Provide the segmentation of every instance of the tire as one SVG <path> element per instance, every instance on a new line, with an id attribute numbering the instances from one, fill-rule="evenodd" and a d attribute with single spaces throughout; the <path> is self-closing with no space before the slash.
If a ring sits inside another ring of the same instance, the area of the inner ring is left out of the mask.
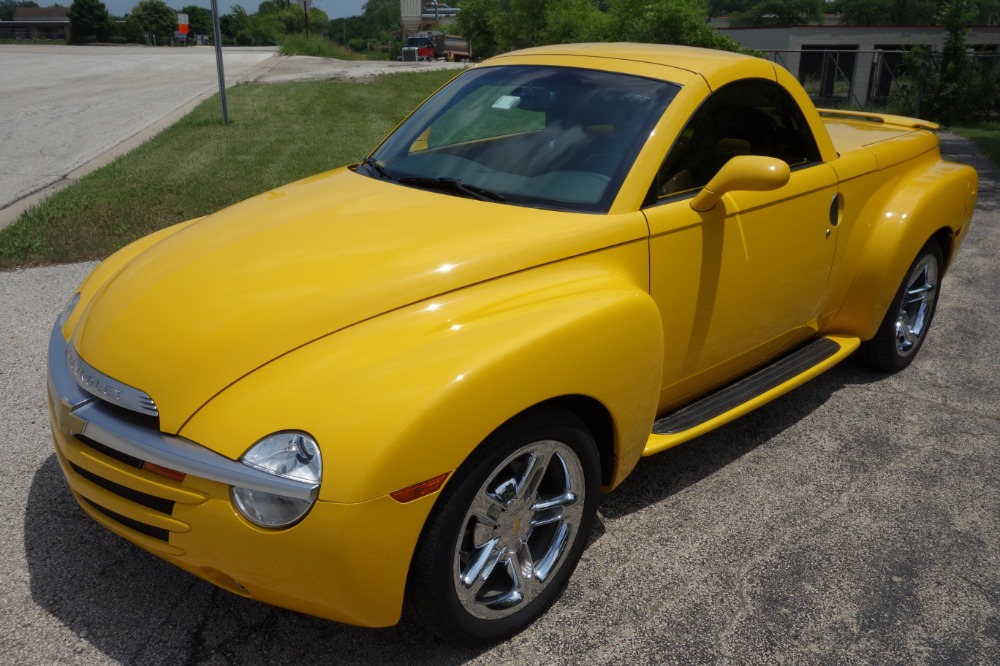
<path id="1" fill-rule="evenodd" d="M 875 336 L 862 347 L 864 362 L 878 369 L 895 372 L 904 369 L 912 362 L 927 336 L 936 309 L 940 288 L 941 271 L 943 266 L 943 254 L 938 243 L 932 239 L 921 250 L 907 272 Z"/>
<path id="2" fill-rule="evenodd" d="M 600 468 L 596 444 L 584 424 L 569 410 L 551 409 L 527 413 L 497 430 L 475 450 L 447 484 L 428 519 L 411 564 L 406 596 L 408 612 L 426 629 L 451 642 L 474 645 L 494 642 L 515 634 L 542 614 L 557 598 L 575 568 L 594 525 L 598 501 Z"/>

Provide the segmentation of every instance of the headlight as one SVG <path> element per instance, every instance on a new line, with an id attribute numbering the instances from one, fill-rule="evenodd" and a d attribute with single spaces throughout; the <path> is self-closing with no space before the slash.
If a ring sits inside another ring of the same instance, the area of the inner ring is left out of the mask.
<path id="1" fill-rule="evenodd" d="M 72 296 L 63 309 L 57 320 L 57 325 L 60 330 L 65 325 L 79 301 L 81 296 L 79 291 Z"/>
<path id="2" fill-rule="evenodd" d="M 322 476 L 322 462 L 319 448 L 313 437 L 301 432 L 281 432 L 266 437 L 249 449 L 241 459 L 242 463 L 268 473 L 291 479 L 319 484 Z M 281 528 L 290 526 L 300 520 L 315 502 L 234 486 L 231 492 L 233 502 L 240 514 L 250 521 L 260 526 L 270 528 Z"/>

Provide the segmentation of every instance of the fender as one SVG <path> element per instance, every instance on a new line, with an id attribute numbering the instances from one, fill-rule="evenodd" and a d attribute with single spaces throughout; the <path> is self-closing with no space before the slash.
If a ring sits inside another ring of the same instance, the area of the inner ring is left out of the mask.
<path id="1" fill-rule="evenodd" d="M 850 262 L 852 257 L 860 257 L 843 306 L 829 327 L 833 331 L 849 333 L 867 341 L 875 334 L 907 270 L 921 248 L 928 240 L 939 233 L 946 239 L 943 249 L 946 269 L 964 237 L 962 231 L 971 219 L 978 182 L 977 172 L 970 167 L 938 159 L 922 170 L 903 175 L 883 205 L 877 205 L 858 218 L 859 227 L 854 233 L 867 235 L 863 247 L 856 253 L 847 251 L 845 261 Z M 867 228 L 861 228 L 862 221 L 867 221 Z"/>
<path id="2" fill-rule="evenodd" d="M 658 310 L 648 294 L 648 249 L 645 239 L 479 284 L 368 320 L 300 348 L 255 371 L 219 394 L 193 417 L 179 434 L 236 459 L 267 433 L 288 429 L 306 430 L 319 441 L 325 461 L 320 500 L 344 503 L 363 502 L 456 469 L 487 435 L 515 415 L 543 401 L 567 395 L 584 395 L 604 405 L 614 424 L 616 462 L 609 488 L 621 481 L 639 459 L 654 419 L 662 365 L 662 334 Z"/>

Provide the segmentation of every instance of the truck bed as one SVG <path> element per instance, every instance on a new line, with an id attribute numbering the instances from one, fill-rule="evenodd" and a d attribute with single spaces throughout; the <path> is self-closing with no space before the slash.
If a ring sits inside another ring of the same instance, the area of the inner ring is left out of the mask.
<path id="1" fill-rule="evenodd" d="M 820 113 L 836 150 L 842 157 L 858 151 L 866 151 L 875 158 L 874 169 L 883 169 L 938 148 L 936 132 L 938 125 L 930 122 L 908 117 L 821 109 Z"/>

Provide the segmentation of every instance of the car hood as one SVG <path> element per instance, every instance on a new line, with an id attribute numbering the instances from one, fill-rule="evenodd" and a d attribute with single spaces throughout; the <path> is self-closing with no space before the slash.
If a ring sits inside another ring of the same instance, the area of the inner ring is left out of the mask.
<path id="1" fill-rule="evenodd" d="M 105 283 L 87 305 L 71 340 L 81 357 L 100 372 L 149 394 L 159 407 L 161 430 L 176 433 L 197 409 L 229 385 L 273 359 L 317 339 L 382 313 L 495 277 L 642 237 L 646 231 L 640 215 L 615 217 L 538 210 L 484 202 L 405 187 L 340 169 L 271 191 L 198 221 L 140 253 Z"/>

